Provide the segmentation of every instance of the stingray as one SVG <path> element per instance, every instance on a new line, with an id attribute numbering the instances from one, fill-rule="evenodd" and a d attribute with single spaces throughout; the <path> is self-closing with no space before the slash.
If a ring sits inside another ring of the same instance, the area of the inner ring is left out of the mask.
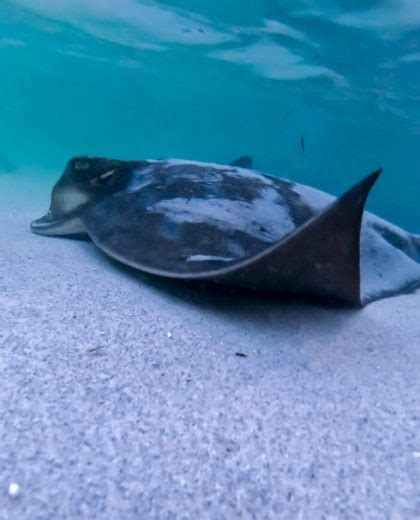
<path id="1" fill-rule="evenodd" d="M 102 158 L 79 157 L 70 160 L 52 192 L 50 209 L 46 215 L 31 224 L 31 231 L 43 235 L 74 235 L 85 233 L 106 254 L 122 263 L 148 273 L 169 278 L 210 282 L 270 293 L 289 293 L 315 296 L 362 306 L 377 299 L 409 292 L 420 286 L 420 236 L 408 233 L 364 210 L 366 199 L 382 171 L 375 171 L 338 198 L 310 187 L 255 171 L 252 167 L 252 158 L 244 157 L 228 165 L 177 160 L 120 161 Z"/>

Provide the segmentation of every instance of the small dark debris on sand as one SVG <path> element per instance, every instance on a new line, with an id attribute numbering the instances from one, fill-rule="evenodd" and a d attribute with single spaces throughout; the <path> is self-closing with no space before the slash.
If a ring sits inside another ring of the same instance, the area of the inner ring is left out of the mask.
<path id="1" fill-rule="evenodd" d="M 236 352 L 236 356 L 244 358 L 248 357 L 247 354 L 239 352 Z"/>
<path id="2" fill-rule="evenodd" d="M 94 354 L 99 353 L 106 347 L 102 346 L 98 346 L 96 347 L 95 347 L 88 349 L 88 353 L 90 354 Z"/>

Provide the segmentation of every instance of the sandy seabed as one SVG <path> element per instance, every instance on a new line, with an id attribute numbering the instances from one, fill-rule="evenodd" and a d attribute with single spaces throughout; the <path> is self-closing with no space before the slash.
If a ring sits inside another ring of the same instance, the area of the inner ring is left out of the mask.
<path id="1" fill-rule="evenodd" d="M 295 300 L 273 300 L 208 292 L 197 287 L 163 282 L 120 267 L 88 242 L 35 236 L 28 231 L 29 222 L 47 210 L 51 185 L 28 176 L 0 174 L 0 519 L 69 518 L 259 518 L 413 518 L 420 514 L 418 487 L 420 476 L 419 405 L 420 385 L 420 293 L 379 301 L 360 311 Z"/>

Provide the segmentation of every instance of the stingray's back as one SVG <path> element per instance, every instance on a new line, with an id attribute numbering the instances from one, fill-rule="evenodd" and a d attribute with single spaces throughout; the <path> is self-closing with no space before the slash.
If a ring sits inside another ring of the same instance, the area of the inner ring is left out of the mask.
<path id="1" fill-rule="evenodd" d="M 417 246 L 412 236 L 364 212 L 365 201 L 381 170 L 373 173 L 338 199 L 310 188 L 241 168 L 180 161 L 157 161 L 130 171 L 129 182 L 123 189 L 89 206 L 82 217 L 87 231 L 96 244 L 111 256 L 127 264 L 147 272 L 175 278 L 200 279 L 265 291 L 302 293 L 326 296 L 360 305 L 376 299 L 409 290 L 420 283 L 420 266 L 414 257 Z"/>
<path id="2" fill-rule="evenodd" d="M 291 233 L 312 217 L 316 212 L 303 203 L 292 182 L 265 176 L 253 171 L 232 167 L 222 167 L 214 165 L 198 165 L 173 161 L 152 164 L 149 168 L 133 171 L 130 183 L 125 190 L 105 199 L 87 210 L 85 218 L 89 230 L 94 230 L 95 240 L 106 250 L 112 250 L 114 255 L 135 266 L 155 272 L 177 273 L 195 273 L 222 268 L 245 258 L 252 257 Z"/>

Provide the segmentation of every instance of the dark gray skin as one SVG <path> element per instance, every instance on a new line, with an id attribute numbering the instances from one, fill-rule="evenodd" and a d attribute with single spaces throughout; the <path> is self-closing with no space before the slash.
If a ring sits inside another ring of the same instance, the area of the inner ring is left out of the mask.
<path id="1" fill-rule="evenodd" d="M 308 293 L 347 301 L 358 306 L 378 298 L 411 290 L 420 283 L 420 239 L 364 211 L 365 200 L 380 172 L 376 172 L 339 199 L 313 189 L 280 178 L 264 175 L 249 168 L 251 158 L 244 158 L 230 165 L 220 165 L 177 160 L 127 161 L 80 157 L 71 160 L 53 190 L 50 209 L 46 216 L 32 223 L 31 231 L 45 235 L 70 235 L 85 233 L 106 253 L 124 263 L 144 271 L 167 277 L 206 280 L 266 291 Z"/>

